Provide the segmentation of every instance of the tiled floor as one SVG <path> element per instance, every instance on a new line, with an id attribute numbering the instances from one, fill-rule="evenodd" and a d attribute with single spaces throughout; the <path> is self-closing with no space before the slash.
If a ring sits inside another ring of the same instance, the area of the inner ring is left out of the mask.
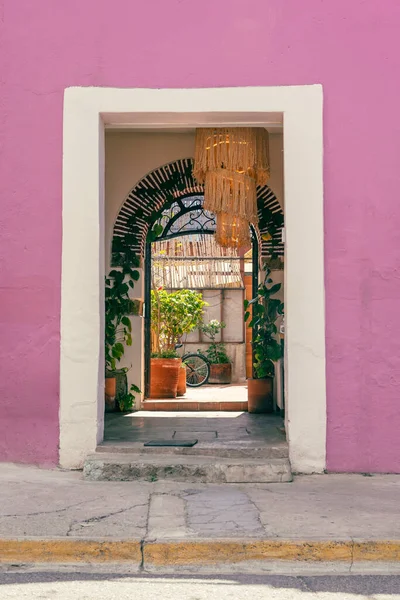
<path id="1" fill-rule="evenodd" d="M 256 415 L 245 412 L 148 412 L 140 411 L 135 413 L 125 414 L 111 413 L 106 415 L 104 443 L 113 445 L 170 439 L 190 439 L 195 438 L 202 442 L 215 444 L 238 443 L 246 445 L 286 445 L 282 419 L 275 415 Z"/>
<path id="2" fill-rule="evenodd" d="M 183 449 L 189 453 L 224 453 L 234 452 L 244 455 L 257 451 L 263 455 L 271 449 L 275 457 L 287 456 L 288 450 L 282 419 L 276 415 L 257 415 L 247 413 L 247 384 L 225 386 L 211 385 L 198 388 L 188 388 L 186 397 L 175 400 L 153 400 L 145 402 L 142 410 L 128 414 L 110 413 L 105 415 L 105 433 L 102 449 L 116 451 L 143 451 L 143 443 L 154 440 L 198 440 L 198 444 L 191 449 Z M 159 453 L 167 450 L 158 448 Z M 150 410 L 145 409 L 150 406 Z"/>

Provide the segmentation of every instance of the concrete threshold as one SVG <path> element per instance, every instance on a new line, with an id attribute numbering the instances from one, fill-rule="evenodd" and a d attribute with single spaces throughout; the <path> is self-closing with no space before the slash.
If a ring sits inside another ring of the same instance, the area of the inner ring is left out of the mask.
<path id="1" fill-rule="evenodd" d="M 97 481 L 152 481 L 165 480 L 185 482 L 212 483 L 280 483 L 293 481 L 289 460 L 285 458 L 256 459 L 242 458 L 229 458 L 218 456 L 188 455 L 183 456 L 169 455 L 162 453 L 155 454 L 115 453 L 105 453 L 101 452 L 89 455 L 85 460 L 83 472 L 86 480 Z"/>
<path id="2" fill-rule="evenodd" d="M 113 454 L 133 454 L 150 455 L 154 454 L 171 455 L 177 455 L 210 456 L 222 458 L 246 458 L 251 459 L 264 458 L 268 459 L 273 458 L 289 458 L 288 445 L 286 442 L 271 444 L 267 444 L 263 441 L 258 442 L 253 440 L 249 441 L 225 441 L 219 440 L 214 442 L 209 442 L 199 441 L 194 447 L 145 447 L 143 442 L 104 442 L 96 448 L 96 454 L 100 453 Z"/>

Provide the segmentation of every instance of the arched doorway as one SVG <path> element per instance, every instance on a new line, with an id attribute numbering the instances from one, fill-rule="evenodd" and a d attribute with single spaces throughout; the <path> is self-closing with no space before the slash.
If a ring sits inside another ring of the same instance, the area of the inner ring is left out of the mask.
<path id="1" fill-rule="evenodd" d="M 194 260 L 197 260 L 191 276 L 192 285 L 184 286 L 199 289 L 200 282 L 196 284 L 196 279 L 203 280 L 202 286 L 209 290 L 225 290 L 229 291 L 230 285 L 226 277 L 218 277 L 218 269 L 223 264 L 221 252 L 225 249 L 219 248 L 213 238 L 216 228 L 216 218 L 214 214 L 204 210 L 203 205 L 204 195 L 196 194 L 174 202 L 169 208 L 162 211 L 156 222 L 160 227 L 160 234 L 152 238 L 151 242 L 146 242 L 145 261 L 145 295 L 144 299 L 145 309 L 145 341 L 144 345 L 145 361 L 145 397 L 149 396 L 151 342 L 151 299 L 153 251 L 154 247 L 161 242 L 168 248 L 168 241 L 180 238 L 187 250 L 198 247 L 196 243 L 207 250 L 198 253 Z M 252 274 L 252 289 L 254 298 L 258 285 L 258 255 L 259 241 L 257 231 L 251 226 L 251 251 L 253 263 Z M 236 251 L 232 251 L 226 259 L 225 265 L 228 265 L 228 270 L 239 266 L 239 262 L 244 262 Z M 204 272 L 196 276 L 196 271 L 203 271 L 207 262 L 211 263 L 214 276 L 213 281 L 205 282 Z M 176 281 L 170 281 L 166 288 L 172 290 L 180 283 Z M 188 256 L 182 257 L 183 261 L 190 260 Z M 207 237 L 211 238 L 208 244 L 204 243 Z M 241 281 L 240 271 L 235 273 Z M 186 262 L 180 262 L 182 267 Z M 243 297 L 240 304 L 243 305 Z M 219 254 L 220 260 L 216 259 Z M 220 281 L 225 278 L 225 282 Z"/>
<path id="2" fill-rule="evenodd" d="M 120 210 L 114 225 L 112 244 L 112 265 L 116 267 L 128 252 L 137 256 L 139 264 L 144 267 L 145 303 L 145 330 L 144 341 L 145 371 L 144 390 L 147 397 L 150 369 L 150 297 L 151 275 L 151 244 L 148 235 L 156 223 L 161 224 L 162 233 L 156 239 L 170 239 L 191 233 L 214 234 L 216 224 L 214 215 L 203 210 L 204 187 L 196 182 L 193 176 L 193 159 L 185 158 L 159 167 L 142 178 L 128 194 Z M 260 186 L 257 190 L 259 225 L 256 229 L 252 227 L 252 280 L 253 298 L 256 294 L 260 261 L 283 257 L 284 249 L 282 240 L 283 212 L 279 202 L 269 186 Z"/>
<path id="3" fill-rule="evenodd" d="M 202 196 L 204 192 L 204 186 L 197 183 L 193 176 L 193 158 L 185 158 L 164 165 L 154 170 L 141 179 L 132 189 L 124 200 L 115 222 L 113 231 L 112 248 L 112 263 L 115 267 L 118 263 L 118 254 L 124 251 L 127 246 L 143 260 L 145 253 L 145 245 L 148 232 L 164 210 L 174 203 L 182 202 L 185 198 L 198 195 Z M 257 191 L 257 196 L 259 220 L 259 234 L 260 256 L 264 258 L 284 255 L 284 246 L 282 242 L 282 230 L 284 223 L 283 211 L 279 202 L 272 190 L 267 186 L 258 186 Z"/>

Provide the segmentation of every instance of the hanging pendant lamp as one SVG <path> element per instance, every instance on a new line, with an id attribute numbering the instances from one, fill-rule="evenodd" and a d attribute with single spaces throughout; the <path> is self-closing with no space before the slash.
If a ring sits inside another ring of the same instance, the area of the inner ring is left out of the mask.
<path id="1" fill-rule="evenodd" d="M 205 183 L 206 173 L 221 168 L 246 174 L 255 179 L 257 185 L 266 185 L 270 174 L 269 149 L 269 136 L 267 131 L 263 128 L 237 127 L 239 128 L 200 128 L 196 129 L 194 167 L 193 174 L 199 183 Z"/>
<path id="2" fill-rule="evenodd" d="M 256 185 L 265 185 L 269 177 L 269 133 L 263 128 L 249 128 L 202 128 L 196 130 L 194 170 L 193 174 L 199 183 L 204 184 L 204 209 L 216 213 L 217 219 L 216 242 L 225 247 L 242 247 L 251 244 L 249 225 L 258 223 L 257 199 Z"/>
<path id="3" fill-rule="evenodd" d="M 236 248 L 247 247 L 251 245 L 250 224 L 247 220 L 234 215 L 231 213 L 222 213 L 224 212 L 216 214 L 217 220 L 215 238 L 216 241 L 220 246 L 228 248 Z"/>
<path id="4" fill-rule="evenodd" d="M 258 223 L 257 198 L 256 186 L 265 184 L 269 177 L 269 141 L 268 132 L 262 128 L 202 128 L 196 130 L 195 158 L 193 174 L 199 183 L 204 183 L 204 209 L 216 213 L 232 214 L 239 218 L 252 223 Z"/>

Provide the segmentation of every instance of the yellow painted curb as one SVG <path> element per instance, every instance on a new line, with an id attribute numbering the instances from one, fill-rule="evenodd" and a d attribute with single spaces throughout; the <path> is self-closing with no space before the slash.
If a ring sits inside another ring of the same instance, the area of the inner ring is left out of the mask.
<path id="1" fill-rule="evenodd" d="M 377 562 L 400 562 L 400 541 L 330 541 L 226 540 L 206 540 L 145 542 L 135 541 L 117 541 L 66 539 L 18 539 L 0 540 L 0 563 L 103 563 L 112 562 L 129 563 L 133 565 L 156 566 L 213 565 L 257 561 L 337 562 L 353 563 L 362 561 Z"/>
<path id="2" fill-rule="evenodd" d="M 0 540 L 0 563 L 26 562 L 31 563 L 51 562 L 64 563 L 88 563 L 125 562 L 140 565 L 142 561 L 141 546 L 140 541 L 89 541 L 72 539 L 44 540 L 20 540 Z"/>
<path id="3" fill-rule="evenodd" d="M 379 561 L 396 562 L 400 561 L 400 541 L 383 541 L 359 542 L 355 541 L 353 548 L 353 562 L 366 561 Z"/>
<path id="4" fill-rule="evenodd" d="M 257 540 L 240 542 L 239 541 L 219 541 L 155 542 L 145 544 L 143 549 L 144 565 L 151 566 L 211 565 L 255 561 L 290 561 L 323 562 L 387 561 L 400 561 L 400 542 L 360 542 L 356 544 L 351 541 L 283 541 Z"/>

